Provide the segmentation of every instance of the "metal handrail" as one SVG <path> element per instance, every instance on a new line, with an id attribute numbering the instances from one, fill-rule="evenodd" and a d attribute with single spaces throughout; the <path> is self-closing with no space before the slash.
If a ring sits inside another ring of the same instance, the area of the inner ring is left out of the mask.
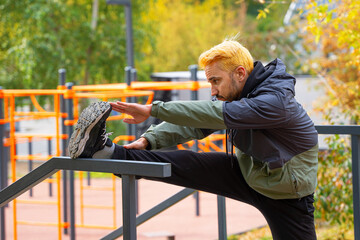
<path id="1" fill-rule="evenodd" d="M 157 177 L 162 178 L 171 176 L 171 164 L 167 163 L 158 163 L 110 159 L 71 159 L 68 157 L 54 157 L 37 168 L 30 172 L 7 187 L 0 191 L 0 207 L 4 206 L 12 200 L 60 170 L 71 170 L 97 172 L 113 173 L 122 175 L 122 183 L 123 219 L 124 239 L 131 240 L 136 239 L 136 208 L 134 199 L 135 197 L 135 176 L 152 177 Z M 74 229 L 72 229 L 71 236 L 71 240 L 75 239 Z M 71 225 L 75 223 L 70 223 Z"/>
<path id="2" fill-rule="evenodd" d="M 345 134 L 351 136 L 352 162 L 353 199 L 354 231 L 354 240 L 360 240 L 360 156 L 359 152 L 360 148 L 360 126 L 356 125 L 317 125 L 316 128 L 319 134 Z"/>
<path id="3" fill-rule="evenodd" d="M 187 197 L 195 193 L 197 191 L 196 190 L 188 188 L 184 188 L 184 189 L 173 195 L 167 199 L 152 208 L 140 215 L 136 218 L 136 226 L 138 226 L 155 216 Z M 115 230 L 101 239 L 102 240 L 112 240 L 122 236 L 124 232 L 124 229 L 122 225 L 121 227 Z"/>
<path id="4" fill-rule="evenodd" d="M 359 151 L 360 147 L 359 143 L 360 135 L 360 126 L 354 125 L 317 125 L 316 128 L 319 134 L 342 134 L 351 135 L 352 143 L 353 185 L 353 191 L 354 199 L 353 197 L 354 207 L 354 235 L 356 240 L 360 238 L 359 234 L 360 232 L 356 226 L 359 226 L 360 220 L 360 199 L 360 183 L 359 179 L 360 173 L 360 169 L 359 165 L 360 161 Z M 192 194 L 194 190 L 186 188 L 164 201 L 136 218 L 136 223 L 137 226 L 150 219 L 174 204 Z M 120 227 L 109 234 L 102 238 L 102 240 L 109 240 L 114 239 L 120 237 L 123 233 L 123 227 Z M 225 226 L 219 227 L 219 231 L 227 227 L 225 222 Z M 226 235 L 226 233 L 222 234 L 219 233 L 219 236 Z M 221 215 L 221 211 L 217 214 Z M 223 209 L 226 207 L 219 208 L 219 209 Z"/>

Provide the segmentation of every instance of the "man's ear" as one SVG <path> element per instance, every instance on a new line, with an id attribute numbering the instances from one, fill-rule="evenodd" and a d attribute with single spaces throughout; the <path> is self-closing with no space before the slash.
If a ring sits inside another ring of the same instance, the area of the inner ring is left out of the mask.
<path id="1" fill-rule="evenodd" d="M 246 79 L 246 69 L 242 66 L 238 66 L 235 70 L 236 73 L 238 78 L 239 78 L 240 81 L 242 81 Z"/>

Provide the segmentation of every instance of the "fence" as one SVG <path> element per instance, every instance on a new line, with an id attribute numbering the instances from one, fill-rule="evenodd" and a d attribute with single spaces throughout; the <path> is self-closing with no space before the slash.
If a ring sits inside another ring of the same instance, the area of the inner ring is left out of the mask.
<path id="1" fill-rule="evenodd" d="M 351 136 L 352 162 L 352 173 L 353 193 L 354 227 L 354 240 L 360 240 L 360 156 L 359 152 L 360 148 L 360 126 L 327 126 L 315 126 L 319 134 L 343 134 Z"/>
<path id="2" fill-rule="evenodd" d="M 2 207 L 15 198 L 42 181 L 60 170 L 70 170 L 89 171 L 122 174 L 122 186 L 123 192 L 122 196 L 123 202 L 123 217 L 124 239 L 136 239 L 136 226 L 135 221 L 136 217 L 135 204 L 135 176 L 160 177 L 168 177 L 171 173 L 171 168 L 170 164 L 162 163 L 147 163 L 132 161 L 97 159 L 80 159 L 69 161 L 69 157 L 54 157 L 45 163 L 4 189 L 0 193 L 0 207 Z M 75 228 L 71 228 L 71 239 L 75 239 Z M 75 223 L 71 221 L 70 225 L 75 225 Z"/>

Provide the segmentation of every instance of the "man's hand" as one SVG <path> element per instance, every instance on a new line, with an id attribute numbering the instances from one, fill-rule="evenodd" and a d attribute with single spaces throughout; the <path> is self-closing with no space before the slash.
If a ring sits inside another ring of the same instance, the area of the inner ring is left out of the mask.
<path id="1" fill-rule="evenodd" d="M 143 137 L 140 137 L 139 139 L 134 142 L 130 143 L 131 144 L 124 145 L 122 146 L 126 149 L 132 149 L 145 150 L 149 143 L 147 139 Z"/>
<path id="2" fill-rule="evenodd" d="M 114 102 L 110 102 L 111 105 L 113 110 L 118 112 L 127 114 L 132 116 L 134 118 L 124 118 L 123 120 L 125 123 L 134 124 L 142 123 L 143 122 L 150 117 L 151 109 L 152 105 L 143 105 L 135 103 L 128 103 L 117 101 L 116 103 Z"/>

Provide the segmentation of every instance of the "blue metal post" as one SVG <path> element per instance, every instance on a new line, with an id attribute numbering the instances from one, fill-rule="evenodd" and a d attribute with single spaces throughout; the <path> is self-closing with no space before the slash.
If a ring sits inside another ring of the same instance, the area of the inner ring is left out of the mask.
<path id="1" fill-rule="evenodd" d="M 87 185 L 90 186 L 91 184 L 91 172 L 87 172 Z"/>
<path id="2" fill-rule="evenodd" d="M 360 146 L 360 135 L 351 135 L 351 139 L 352 159 L 352 164 L 353 186 L 353 193 L 354 223 L 354 232 L 355 240 L 360 240 L 360 205 L 359 206 L 360 200 L 360 156 L 359 152 Z"/>
<path id="3" fill-rule="evenodd" d="M 136 78 L 136 70 L 134 69 L 130 66 L 126 66 L 125 69 L 125 81 L 127 85 L 127 86 L 131 86 L 131 82 L 133 82 Z M 136 126 L 133 124 L 128 124 L 127 127 L 127 134 L 128 136 L 132 136 L 132 135 L 136 136 Z M 138 197 L 138 183 L 139 182 L 135 181 L 135 195 L 136 209 L 136 213 L 138 213 L 139 206 Z M 131 98 L 127 98 L 127 102 L 132 103 L 133 103 L 136 101 L 134 97 L 129 97 Z"/>
<path id="4" fill-rule="evenodd" d="M 122 189 L 123 211 L 123 223 L 124 235 L 123 233 L 124 240 L 135 240 L 136 238 L 136 214 L 135 195 L 135 176 L 133 175 L 123 175 L 122 178 Z"/>
<path id="5" fill-rule="evenodd" d="M 196 82 L 198 81 L 197 73 L 198 71 L 198 66 L 196 65 L 191 65 L 189 66 L 190 74 L 190 80 Z M 191 93 L 191 100 L 198 100 L 198 90 L 192 90 Z"/>
<path id="6" fill-rule="evenodd" d="M 134 67 L 134 60 L 133 41 L 133 36 L 132 17 L 132 9 L 131 0 L 106 0 L 107 4 L 122 5 L 125 7 L 125 11 L 126 31 L 126 47 L 127 61 L 127 65 L 133 67 Z"/>
<path id="7" fill-rule="evenodd" d="M 75 197 L 74 176 L 74 171 L 70 169 L 69 174 L 69 201 L 70 213 L 69 211 L 70 219 L 70 238 L 71 240 L 75 240 Z M 67 100 L 66 98 L 67 106 L 68 120 L 73 120 L 73 100 L 72 98 L 68 98 Z M 69 139 L 73 132 L 73 126 L 69 126 L 68 129 L 68 133 Z M 73 86 L 73 83 L 66 83 L 67 90 L 71 90 Z"/>
<path id="8" fill-rule="evenodd" d="M 353 212 L 354 218 L 354 240 L 360 240 L 360 156 L 359 152 L 360 144 L 360 127 L 356 125 L 345 126 L 343 125 L 317 125 L 316 128 L 319 134 L 347 134 L 351 135 L 352 162 L 352 170 L 353 192 L 353 206 L 354 214 Z"/>
<path id="9" fill-rule="evenodd" d="M 129 66 L 134 67 L 134 60 L 133 41 L 133 36 L 132 17 L 132 11 L 131 0 L 126 4 L 125 5 L 125 9 L 126 27 L 126 37 L 127 61 Z"/>
<path id="10" fill-rule="evenodd" d="M 196 65 L 191 65 L 189 66 L 190 74 L 190 80 L 196 82 L 198 81 L 197 73 L 198 69 L 198 66 Z M 193 196 L 195 198 L 196 204 L 196 216 L 200 216 L 200 204 L 199 195 L 199 191 L 196 191 Z M 192 90 L 191 93 L 191 100 L 198 100 L 198 90 Z M 195 144 L 194 143 L 193 151 L 198 152 L 199 150 L 198 145 L 198 141 L 196 140 L 194 140 Z"/>
<path id="11" fill-rule="evenodd" d="M 125 68 L 125 78 L 127 86 L 131 86 L 131 83 L 136 80 L 136 74 L 137 74 L 135 69 L 129 66 L 128 66 L 126 67 Z M 128 134 L 129 136 L 134 135 L 135 137 L 136 133 L 136 125 L 134 124 L 128 124 L 127 128 Z M 136 98 L 134 97 L 129 97 L 127 100 L 127 102 L 134 103 L 136 102 Z"/>
<path id="12" fill-rule="evenodd" d="M 68 221 L 68 180 L 67 171 L 62 171 L 63 183 L 63 220 L 66 224 Z M 64 69 L 59 69 L 58 74 L 59 72 L 59 86 L 65 86 L 66 76 L 66 70 Z M 66 107 L 65 100 L 63 95 L 60 95 L 60 103 L 61 113 L 66 113 Z M 67 144 L 67 139 L 62 139 L 62 156 L 66 156 L 67 149 L 66 147 L 68 143 Z M 65 117 L 61 115 L 61 128 L 62 134 L 66 134 L 67 132 L 65 125 Z M 64 234 L 68 234 L 68 229 L 64 227 Z"/>
<path id="13" fill-rule="evenodd" d="M 7 173 L 7 160 L 5 159 L 4 148 L 4 144 L 3 139 L 5 131 L 4 130 L 4 124 L 0 123 L 0 176 L 0 190 L 4 189 L 6 186 L 7 179 L 5 177 L 7 176 L 6 171 Z M 6 236 L 5 231 L 5 211 L 4 207 L 0 207 L 0 237 L 1 240 L 5 240 Z M 0 86 L 0 120 L 4 118 L 3 109 L 2 86 L 1 88 Z"/>
<path id="14" fill-rule="evenodd" d="M 137 79 L 137 72 L 135 68 L 131 68 L 130 75 L 130 86 L 131 84 L 131 83 L 136 81 Z M 133 135 L 137 138 L 138 137 L 137 130 L 137 124 L 132 124 L 129 126 L 133 129 L 131 130 Z M 135 97 L 131 97 L 130 100 L 131 103 L 135 103 L 137 102 L 137 98 Z"/>
<path id="15" fill-rule="evenodd" d="M 136 214 L 140 213 L 139 212 L 139 185 L 137 180 L 135 180 L 135 196 Z M 130 84 L 135 81 L 137 80 L 137 72 L 135 68 L 131 68 L 130 75 Z M 132 136 L 133 134 L 137 140 L 138 136 L 139 137 L 137 125 L 135 124 L 131 124 L 129 126 L 131 129 Z M 135 103 L 137 102 L 136 97 L 131 97 L 130 100 L 131 103 Z"/>
<path id="16" fill-rule="evenodd" d="M 219 195 L 217 196 L 218 214 L 218 228 L 219 240 L 226 240 L 227 238 L 226 219 L 226 208 L 225 197 Z"/>

